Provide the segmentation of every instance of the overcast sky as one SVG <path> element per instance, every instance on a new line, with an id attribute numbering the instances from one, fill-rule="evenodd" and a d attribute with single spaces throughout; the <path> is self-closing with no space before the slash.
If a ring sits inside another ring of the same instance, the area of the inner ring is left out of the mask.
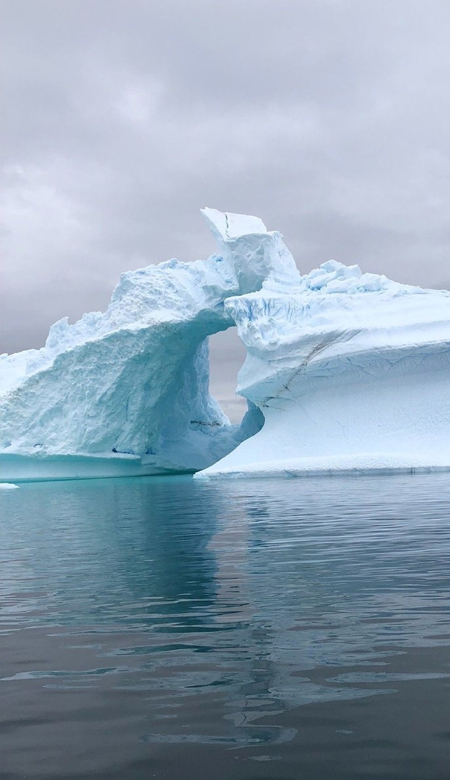
<path id="1" fill-rule="evenodd" d="M 269 229 L 281 229 L 303 272 L 331 257 L 402 281 L 436 287 L 450 287 L 450 0 L 112 0 L 3 0 L 2 48 L 3 144 L 2 350 L 13 351 L 43 344 L 50 323 L 67 314 L 73 320 L 90 309 L 104 309 L 121 271 L 174 257 L 187 260 L 208 256 L 215 247 L 198 212 L 203 205 L 261 216 Z M 240 355 L 232 335 L 219 337 L 214 349 L 213 384 L 219 395 L 230 396 Z"/>

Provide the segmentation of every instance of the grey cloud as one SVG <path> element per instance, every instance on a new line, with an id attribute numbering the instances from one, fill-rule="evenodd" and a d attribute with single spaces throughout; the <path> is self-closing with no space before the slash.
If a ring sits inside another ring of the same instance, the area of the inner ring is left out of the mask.
<path id="1" fill-rule="evenodd" d="M 67 313 L 73 320 L 86 310 L 104 308 L 120 271 L 177 256 L 185 260 L 208 255 L 214 248 L 197 210 L 204 205 L 261 215 L 269 228 L 282 230 L 302 272 L 331 257 L 408 282 L 432 286 L 450 286 L 448 208 L 450 196 L 449 47 L 450 5 L 444 0 L 255 0 L 220 2 L 184 0 L 153 3 L 146 0 L 5 0 L 3 18 L 3 190 L 3 348 L 9 351 L 42 344 L 50 323 Z M 214 389 L 229 395 L 240 353 L 229 334 L 213 350 Z"/>

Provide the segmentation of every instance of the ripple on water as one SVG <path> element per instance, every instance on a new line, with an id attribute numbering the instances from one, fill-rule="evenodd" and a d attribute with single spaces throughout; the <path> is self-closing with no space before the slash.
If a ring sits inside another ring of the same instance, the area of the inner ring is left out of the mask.
<path id="1" fill-rule="evenodd" d="M 447 731 L 427 698 L 428 692 L 447 689 L 450 672 L 450 481 L 447 474 L 409 476 L 259 480 L 204 483 L 183 477 L 30 484 L 2 495 L 1 585 L 0 627 L 4 649 L 1 684 L 8 699 L 8 718 L 20 723 L 30 706 L 42 723 L 53 723 L 63 736 L 79 729 L 81 713 L 88 714 L 97 769 L 108 777 L 113 759 L 126 764 L 125 756 L 148 756 L 148 744 L 199 745 L 222 750 L 299 744 L 310 727 L 301 721 L 310 704 L 323 714 L 312 735 L 324 756 L 334 739 L 351 739 L 355 756 L 363 744 L 362 729 L 383 730 L 387 721 L 385 700 L 393 710 L 403 701 L 399 719 L 420 707 L 431 728 L 417 726 L 425 762 L 420 771 L 440 777 L 439 751 Z M 26 773 L 37 756 L 46 757 L 48 777 L 57 777 L 61 769 L 43 725 L 34 749 L 25 754 L 37 724 L 19 727 L 11 744 L 11 765 Z M 373 751 L 384 767 L 407 758 L 419 742 L 402 736 L 388 751 L 382 736 Z M 276 760 L 282 776 L 291 777 L 280 753 L 250 755 L 259 763 Z M 84 772 L 68 738 L 65 759 Z M 325 714 L 332 713 L 331 732 Z M 297 758 L 308 755 L 304 745 Z"/>

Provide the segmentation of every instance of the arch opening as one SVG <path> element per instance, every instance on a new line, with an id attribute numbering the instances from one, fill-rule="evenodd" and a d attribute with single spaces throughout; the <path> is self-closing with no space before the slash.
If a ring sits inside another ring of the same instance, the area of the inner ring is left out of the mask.
<path id="1" fill-rule="evenodd" d="M 209 337 L 210 365 L 210 376 L 209 385 L 210 393 L 217 401 L 225 413 L 233 424 L 240 424 L 247 411 L 247 400 L 236 394 L 237 376 L 246 356 L 246 350 L 238 336 L 236 327 L 231 327 L 226 330 L 216 333 Z"/>

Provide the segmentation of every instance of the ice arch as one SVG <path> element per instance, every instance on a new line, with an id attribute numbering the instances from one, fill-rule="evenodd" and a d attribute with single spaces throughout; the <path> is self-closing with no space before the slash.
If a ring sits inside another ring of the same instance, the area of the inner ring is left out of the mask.
<path id="1" fill-rule="evenodd" d="M 226 299 L 260 290 L 266 279 L 274 286 L 298 282 L 299 274 L 279 232 L 268 232 L 260 219 L 204 209 L 203 213 L 218 243 L 218 252 L 205 261 L 185 263 L 174 260 L 122 274 L 105 313 L 91 312 L 70 326 L 66 318 L 52 325 L 44 348 L 1 357 L 2 399 L 0 422 L 0 454 L 3 480 L 107 476 L 118 474 L 147 474 L 200 470 L 219 460 L 262 427 L 263 415 L 252 403 L 240 426 L 232 426 L 209 392 L 208 336 L 236 324 L 224 305 Z"/>

